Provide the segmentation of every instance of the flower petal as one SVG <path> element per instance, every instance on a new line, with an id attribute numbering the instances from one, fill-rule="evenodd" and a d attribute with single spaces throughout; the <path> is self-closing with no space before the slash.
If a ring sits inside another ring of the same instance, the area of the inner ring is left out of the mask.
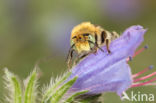
<path id="1" fill-rule="evenodd" d="M 76 82 L 71 89 L 72 90 L 89 90 L 91 94 L 96 94 L 108 91 L 112 91 L 117 93 L 117 94 L 121 96 L 122 92 L 129 88 L 131 86 L 132 82 L 130 69 L 127 63 L 126 62 L 126 58 L 133 55 L 136 49 L 141 43 L 143 40 L 143 36 L 146 31 L 142 26 L 133 26 L 125 30 L 125 31 L 119 38 L 111 42 L 110 46 L 111 54 L 108 54 L 107 51 L 106 46 L 103 46 L 102 49 L 106 52 L 101 52 L 100 50 L 95 54 L 91 54 L 84 59 L 77 65 L 72 69 L 72 74 L 69 79 L 75 77 L 73 76 L 78 76 L 78 78 Z"/>

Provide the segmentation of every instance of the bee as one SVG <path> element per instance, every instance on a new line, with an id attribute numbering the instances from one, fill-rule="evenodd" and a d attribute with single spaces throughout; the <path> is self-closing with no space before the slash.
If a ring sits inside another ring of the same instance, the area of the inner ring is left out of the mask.
<path id="1" fill-rule="evenodd" d="M 97 53 L 95 52 L 99 49 L 104 52 L 102 48 L 101 47 L 101 46 L 106 45 L 106 46 L 108 53 L 112 53 L 111 52 L 109 48 L 109 45 L 111 41 L 119 37 L 119 35 L 115 32 L 110 32 L 104 29 L 100 26 L 92 24 L 89 22 L 82 22 L 82 23 L 78 25 L 73 28 L 71 33 L 70 44 L 71 46 L 68 53 L 67 60 L 67 65 L 69 69 L 71 66 L 71 61 L 73 57 L 73 53 L 75 52 L 77 53 L 77 57 L 75 61 L 76 61 L 80 60 L 86 56 L 91 53 Z"/>

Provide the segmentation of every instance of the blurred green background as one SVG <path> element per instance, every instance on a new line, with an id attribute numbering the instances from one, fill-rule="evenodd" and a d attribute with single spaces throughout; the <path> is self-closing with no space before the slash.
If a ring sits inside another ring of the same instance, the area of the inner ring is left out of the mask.
<path id="1" fill-rule="evenodd" d="M 68 50 L 70 46 L 69 41 L 70 33 L 73 27 L 78 24 L 84 21 L 90 21 L 95 24 L 99 24 L 106 29 L 111 31 L 114 30 L 121 33 L 127 28 L 132 25 L 136 25 L 137 24 L 142 25 L 146 28 L 148 28 L 148 31 L 145 36 L 145 40 L 141 47 L 148 43 L 149 49 L 136 57 L 130 64 L 132 69 L 132 73 L 138 72 L 151 64 L 156 65 L 156 4 L 156 0 L 91 0 L 41 0 L 1 0 L 0 3 L 0 96 L 1 98 L 4 92 L 2 80 L 3 80 L 3 68 L 6 67 L 11 71 L 18 75 L 21 78 L 26 78 L 33 69 L 36 63 L 39 63 L 39 65 L 42 75 L 39 82 L 42 84 L 49 82 L 51 76 L 55 77 L 67 69 L 65 61 Z M 154 87 L 145 87 L 133 88 L 127 91 L 129 96 L 132 90 L 136 92 L 140 91 L 142 93 L 151 93 L 155 94 L 155 100 L 156 98 L 156 86 Z M 113 102 L 121 103 L 120 98 L 114 93 L 105 93 L 103 99 L 105 103 L 115 103 Z M 125 103 L 129 101 L 123 101 Z M 153 72 L 154 70 L 150 71 Z"/>

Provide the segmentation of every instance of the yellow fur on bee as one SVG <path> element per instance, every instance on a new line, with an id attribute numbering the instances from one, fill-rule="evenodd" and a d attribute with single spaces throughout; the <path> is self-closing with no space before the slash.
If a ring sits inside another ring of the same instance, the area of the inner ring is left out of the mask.
<path id="1" fill-rule="evenodd" d="M 71 35 L 72 33 L 71 38 L 77 35 L 85 33 L 92 33 L 96 32 L 96 27 L 92 24 L 89 22 L 84 22 L 74 27 L 71 33 Z"/>
<path id="2" fill-rule="evenodd" d="M 77 43 L 75 44 L 77 48 L 76 48 L 78 53 L 80 53 L 84 51 L 90 51 L 90 47 L 88 42 L 84 42 L 82 43 Z"/>

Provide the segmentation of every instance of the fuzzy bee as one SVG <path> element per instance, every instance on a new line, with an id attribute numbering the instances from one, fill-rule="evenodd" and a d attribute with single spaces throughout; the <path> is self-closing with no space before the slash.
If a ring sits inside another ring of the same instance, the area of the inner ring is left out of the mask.
<path id="1" fill-rule="evenodd" d="M 76 52 L 77 56 L 74 63 L 78 61 L 79 60 L 80 60 L 86 56 L 91 53 L 96 53 L 96 52 L 99 48 L 102 52 L 103 51 L 100 47 L 104 45 L 106 45 L 108 53 L 112 53 L 111 52 L 109 48 L 109 45 L 111 41 L 119 37 L 119 35 L 115 32 L 110 32 L 97 25 L 92 24 L 89 22 L 84 22 L 74 27 L 71 33 L 70 44 L 71 46 L 69 50 L 67 58 L 67 62 L 68 68 L 70 68 L 72 63 L 73 53 Z"/>

